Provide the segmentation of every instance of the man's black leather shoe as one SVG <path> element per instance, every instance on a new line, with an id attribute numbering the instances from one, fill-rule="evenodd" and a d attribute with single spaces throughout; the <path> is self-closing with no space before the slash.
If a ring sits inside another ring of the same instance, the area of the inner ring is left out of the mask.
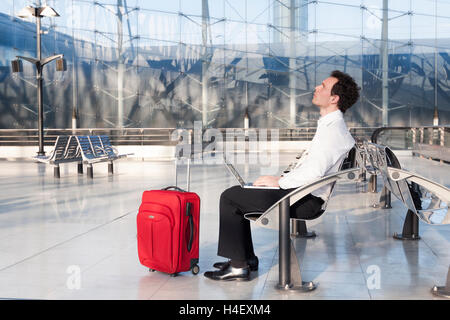
<path id="1" fill-rule="evenodd" d="M 218 271 L 208 271 L 204 273 L 204 276 L 210 279 L 214 280 L 233 281 L 231 280 L 247 281 L 250 279 L 249 274 L 250 276 L 250 272 L 249 267 L 243 268 L 235 268 L 230 265 L 227 267 Z"/>
<path id="2" fill-rule="evenodd" d="M 257 256 L 254 257 L 248 260 L 248 264 L 250 272 L 251 271 L 257 271 L 258 269 L 259 260 L 258 260 Z M 226 268 L 230 265 L 231 260 L 229 260 L 225 262 L 217 262 L 213 264 L 213 267 L 218 269 L 222 270 Z"/>

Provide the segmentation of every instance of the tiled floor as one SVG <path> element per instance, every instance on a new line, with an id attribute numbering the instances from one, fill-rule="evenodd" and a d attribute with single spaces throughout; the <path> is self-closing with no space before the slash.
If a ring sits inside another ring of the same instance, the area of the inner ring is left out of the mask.
<path id="1" fill-rule="evenodd" d="M 307 225 L 319 235 L 314 239 L 298 239 L 295 243 L 303 278 L 318 283 L 318 288 L 310 293 L 282 292 L 275 289 L 278 279 L 278 232 L 266 229 L 253 228 L 254 249 L 260 260 L 260 271 L 252 273 L 251 282 L 215 282 L 205 278 L 201 273 L 211 269 L 212 263 L 221 259 L 216 256 L 218 228 L 218 198 L 224 189 L 236 183 L 222 165 L 194 165 L 192 169 L 191 190 L 198 193 L 201 198 L 200 264 L 201 274 L 195 276 L 187 271 L 174 278 L 159 272 L 151 273 L 138 262 L 136 244 L 136 215 L 143 190 L 160 188 L 174 183 L 174 165 L 168 162 L 145 162 L 124 160 L 116 163 L 114 176 L 108 176 L 106 163 L 94 165 L 94 180 L 89 181 L 85 176 L 77 176 L 75 164 L 62 165 L 60 180 L 54 179 L 52 167 L 29 162 L 0 162 L 0 298 L 41 299 L 435 299 L 430 290 L 433 285 L 444 285 L 450 262 L 450 226 L 430 226 L 420 223 L 421 240 L 402 242 L 392 238 L 392 233 L 401 231 L 406 210 L 399 201 L 393 199 L 393 208 L 388 210 L 372 208 L 379 195 L 363 192 L 364 186 L 353 183 L 340 183 L 324 216 Z M 404 156 L 399 158 L 404 167 L 449 186 L 450 182 L 449 166 L 428 160 Z M 250 181 L 259 175 L 258 165 L 237 167 Z M 282 169 L 293 159 L 294 154 L 284 153 L 279 165 Z"/>

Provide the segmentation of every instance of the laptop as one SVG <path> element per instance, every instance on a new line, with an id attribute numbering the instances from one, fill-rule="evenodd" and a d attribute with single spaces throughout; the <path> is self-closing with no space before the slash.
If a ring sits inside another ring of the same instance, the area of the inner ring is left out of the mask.
<path id="1" fill-rule="evenodd" d="M 259 189 L 280 189 L 280 187 L 258 186 L 255 186 L 251 183 L 246 183 L 241 176 L 237 171 L 233 165 L 227 162 L 225 156 L 224 159 L 224 163 L 225 165 L 233 176 L 234 176 L 242 188 Z"/>

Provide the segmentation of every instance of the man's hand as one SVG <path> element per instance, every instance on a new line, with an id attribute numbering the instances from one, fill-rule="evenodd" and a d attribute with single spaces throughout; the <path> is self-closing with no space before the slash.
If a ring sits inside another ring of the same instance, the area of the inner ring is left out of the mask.
<path id="1" fill-rule="evenodd" d="M 262 186 L 275 187 L 279 187 L 279 186 L 278 182 L 281 177 L 277 176 L 261 176 L 252 184 L 255 186 Z"/>

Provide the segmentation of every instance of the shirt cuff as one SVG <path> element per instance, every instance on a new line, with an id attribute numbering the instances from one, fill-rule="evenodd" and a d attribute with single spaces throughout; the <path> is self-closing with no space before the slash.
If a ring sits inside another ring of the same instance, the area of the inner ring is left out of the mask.
<path id="1" fill-rule="evenodd" d="M 288 176 L 283 176 L 283 177 L 279 179 L 278 183 L 281 189 L 288 189 L 297 187 L 290 181 L 290 180 Z"/>

